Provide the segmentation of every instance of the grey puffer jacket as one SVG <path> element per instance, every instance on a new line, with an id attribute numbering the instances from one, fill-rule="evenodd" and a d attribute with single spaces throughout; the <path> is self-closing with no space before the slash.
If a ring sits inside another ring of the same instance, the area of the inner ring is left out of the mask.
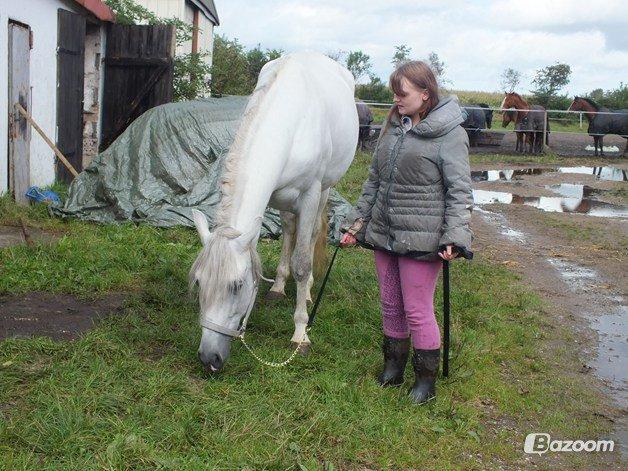
<path id="1" fill-rule="evenodd" d="M 460 107 L 455 97 L 440 97 L 439 102 L 420 123 L 406 131 L 398 118 L 391 118 L 387 131 L 380 137 L 374 154 L 367 181 L 363 184 L 362 193 L 356 205 L 343 222 L 341 231 L 352 229 L 360 245 L 373 249 L 380 249 L 421 260 L 440 260 L 437 251 L 447 245 L 456 245 L 460 257 L 473 258 L 470 249 L 473 236 L 469 226 L 473 202 L 468 153 L 468 136 L 460 125 L 463 121 Z"/>

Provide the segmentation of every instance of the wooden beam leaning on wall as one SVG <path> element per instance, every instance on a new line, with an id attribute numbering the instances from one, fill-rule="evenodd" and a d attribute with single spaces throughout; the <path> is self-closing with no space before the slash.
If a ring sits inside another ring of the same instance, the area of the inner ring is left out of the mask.
<path id="1" fill-rule="evenodd" d="M 78 177 L 78 172 L 54 144 L 46 135 L 43 131 L 33 119 L 29 113 L 18 103 L 16 103 L 15 107 L 18 111 L 33 127 L 37 131 L 59 159 L 66 167 L 74 177 Z"/>

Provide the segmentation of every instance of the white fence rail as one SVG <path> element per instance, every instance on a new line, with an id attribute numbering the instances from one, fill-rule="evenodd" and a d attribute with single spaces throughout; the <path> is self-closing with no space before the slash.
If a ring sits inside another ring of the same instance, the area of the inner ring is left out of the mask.
<path id="1" fill-rule="evenodd" d="M 582 119 L 587 115 L 628 115 L 628 112 L 620 111 L 600 111 L 596 112 L 588 111 L 576 111 L 548 109 L 544 111 L 545 116 L 554 114 L 577 115 L 579 128 L 584 130 L 584 123 L 586 119 Z M 461 105 L 462 108 L 469 109 L 475 109 L 485 111 L 490 110 L 496 112 L 502 113 L 506 111 L 541 111 L 530 109 L 521 109 L 494 107 L 483 107 L 468 105 Z M 556 121 L 571 122 L 568 117 L 560 118 L 549 116 L 550 128 L 550 133 L 565 134 L 585 134 L 586 130 L 582 132 L 562 130 L 551 130 L 551 123 Z M 505 128 L 470 128 L 482 132 L 490 132 L 505 133 L 516 132 Z M 382 107 L 389 108 L 393 106 L 393 103 L 386 103 L 360 100 L 361 102 L 371 107 Z M 369 126 L 373 129 L 379 129 L 383 126 L 380 124 L 373 124 Z M 621 135 L 621 137 L 628 137 L 628 135 Z"/>

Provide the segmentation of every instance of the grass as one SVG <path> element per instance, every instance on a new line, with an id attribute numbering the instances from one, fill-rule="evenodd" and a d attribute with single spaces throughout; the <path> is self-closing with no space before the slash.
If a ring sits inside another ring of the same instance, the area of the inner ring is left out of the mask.
<path id="1" fill-rule="evenodd" d="M 195 232 L 184 228 L 162 229 L 134 225 L 106 226 L 50 219 L 41 207 L 22 209 L 0 197 L 0 224 L 21 219 L 62 236 L 54 243 L 0 250 L 0 295 L 40 290 L 89 297 L 111 291 L 128 291 L 125 313 L 107 319 L 75 342 L 55 342 L 42 338 L 4 340 L 0 347 L 0 469 L 367 469 L 436 469 L 520 467 L 528 463 L 522 449 L 525 434 L 536 430 L 567 438 L 606 437 L 610 426 L 597 415 L 602 409 L 599 395 L 585 387 L 577 377 L 564 373 L 578 366 L 571 350 L 575 334 L 550 322 L 546 308 L 536 295 L 527 290 L 514 274 L 479 257 L 474 263 L 454 262 L 452 269 L 453 349 L 451 378 L 439 380 L 438 399 L 421 408 L 412 405 L 402 390 L 379 389 L 374 380 L 381 363 L 378 292 L 371 252 L 360 248 L 343 250 L 338 257 L 311 335 L 314 344 L 310 357 L 299 357 L 287 368 L 273 370 L 258 363 L 236 342 L 226 370 L 220 377 L 206 377 L 196 358 L 199 335 L 196 305 L 186 301 L 186 273 L 200 245 Z M 289 299 L 273 307 L 262 302 L 252 317 L 247 338 L 263 357 L 276 361 L 287 357 L 295 286 L 288 284 Z M 355 203 L 370 162 L 370 155 L 360 152 L 337 189 Z M 280 253 L 280 241 L 263 241 L 258 245 L 266 276 L 272 275 Z M 592 455 L 566 454 L 537 462 L 584 467 Z M 562 351 L 549 353 L 549 341 L 560 341 Z"/>

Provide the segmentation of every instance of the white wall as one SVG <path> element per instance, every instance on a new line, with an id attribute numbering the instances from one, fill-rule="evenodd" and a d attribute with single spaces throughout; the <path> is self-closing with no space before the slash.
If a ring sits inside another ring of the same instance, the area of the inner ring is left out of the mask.
<path id="1" fill-rule="evenodd" d="M 0 194 L 8 191 L 8 140 L 8 25 L 9 19 L 27 24 L 33 32 L 33 48 L 30 53 L 31 115 L 52 141 L 56 142 L 56 96 L 57 74 L 57 9 L 62 8 L 72 11 L 77 11 L 76 2 L 61 0 L 28 0 L 28 8 L 21 2 L 13 0 L 0 0 Z M 53 183 L 55 178 L 54 153 L 36 132 L 32 129 L 30 149 L 30 164 L 31 185 L 48 185 Z"/>
<path id="2" fill-rule="evenodd" d="M 193 24 L 193 10 L 192 5 L 184 0 L 135 0 L 135 2 L 143 6 L 158 16 L 164 18 L 172 18 L 176 17 L 190 24 Z M 211 58 L 213 50 L 213 24 L 201 11 L 199 18 L 199 52 L 209 52 L 208 61 L 211 66 Z M 176 55 L 189 53 L 193 50 L 191 40 L 181 45 L 177 46 Z"/>

